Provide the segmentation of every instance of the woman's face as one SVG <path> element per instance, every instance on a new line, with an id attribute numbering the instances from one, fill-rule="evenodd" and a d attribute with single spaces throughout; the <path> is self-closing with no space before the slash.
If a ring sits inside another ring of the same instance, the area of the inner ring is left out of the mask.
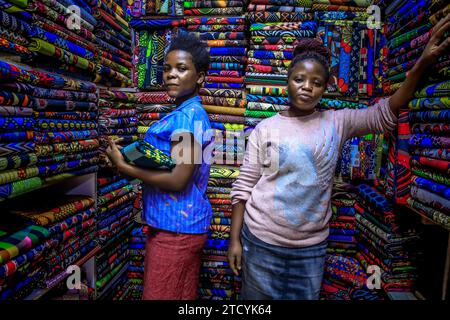
<path id="1" fill-rule="evenodd" d="M 164 66 L 163 77 L 165 87 L 169 96 L 178 100 L 185 100 L 197 94 L 197 88 L 204 80 L 204 72 L 197 72 L 192 56 L 189 52 L 181 50 L 175 50 L 169 52 L 166 57 Z"/>
<path id="2" fill-rule="evenodd" d="M 291 111 L 296 111 L 307 114 L 312 112 L 318 103 L 326 89 L 327 85 L 326 74 L 323 66 L 318 62 L 312 59 L 300 61 L 295 66 L 288 80 L 288 89 L 290 104 L 293 110 Z"/>

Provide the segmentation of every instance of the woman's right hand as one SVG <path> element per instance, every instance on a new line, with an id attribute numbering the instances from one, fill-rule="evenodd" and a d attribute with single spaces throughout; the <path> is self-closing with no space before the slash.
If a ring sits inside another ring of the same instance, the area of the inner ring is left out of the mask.
<path id="1" fill-rule="evenodd" d="M 228 260 L 231 268 L 235 275 L 239 275 L 239 273 L 241 269 L 242 246 L 239 240 L 237 240 L 231 242 L 229 247 L 228 250 Z"/>

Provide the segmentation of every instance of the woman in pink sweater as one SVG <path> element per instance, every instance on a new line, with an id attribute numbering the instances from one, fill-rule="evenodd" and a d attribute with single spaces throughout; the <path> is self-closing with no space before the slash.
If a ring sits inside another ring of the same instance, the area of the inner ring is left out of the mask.
<path id="1" fill-rule="evenodd" d="M 315 108 L 325 91 L 329 76 L 329 52 L 318 39 L 303 39 L 295 50 L 293 60 L 288 71 L 288 89 L 290 105 L 289 109 L 259 123 L 250 135 L 243 165 L 231 192 L 233 207 L 231 238 L 228 257 L 233 272 L 237 275 L 242 268 L 242 299 L 318 299 L 322 280 L 329 228 L 328 223 L 332 213 L 330 203 L 334 172 L 339 153 L 344 142 L 351 137 L 365 135 L 369 133 L 382 133 L 395 128 L 397 111 L 411 100 L 421 77 L 450 46 L 450 38 L 442 40 L 444 32 L 450 28 L 450 14 L 434 27 L 433 34 L 422 55 L 399 90 L 390 97 L 382 100 L 368 109 L 318 112 Z"/>

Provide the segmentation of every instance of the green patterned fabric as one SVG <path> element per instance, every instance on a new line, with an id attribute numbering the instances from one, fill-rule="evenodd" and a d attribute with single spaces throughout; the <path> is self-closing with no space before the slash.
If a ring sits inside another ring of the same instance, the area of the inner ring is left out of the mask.
<path id="1" fill-rule="evenodd" d="M 142 140 L 140 140 L 129 145 L 125 147 L 121 150 L 122 154 L 127 162 L 128 162 L 139 167 L 158 169 L 172 169 L 175 165 L 171 158 L 164 153 L 147 142 Z"/>

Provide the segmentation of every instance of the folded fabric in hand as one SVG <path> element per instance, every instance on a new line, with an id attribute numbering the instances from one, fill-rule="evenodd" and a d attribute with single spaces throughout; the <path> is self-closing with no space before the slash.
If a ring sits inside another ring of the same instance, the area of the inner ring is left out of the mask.
<path id="1" fill-rule="evenodd" d="M 127 162 L 140 167 L 158 169 L 172 169 L 175 165 L 171 158 L 164 153 L 160 150 L 156 148 L 152 145 L 142 140 L 140 140 L 129 145 L 125 147 L 121 150 L 122 154 Z"/>

